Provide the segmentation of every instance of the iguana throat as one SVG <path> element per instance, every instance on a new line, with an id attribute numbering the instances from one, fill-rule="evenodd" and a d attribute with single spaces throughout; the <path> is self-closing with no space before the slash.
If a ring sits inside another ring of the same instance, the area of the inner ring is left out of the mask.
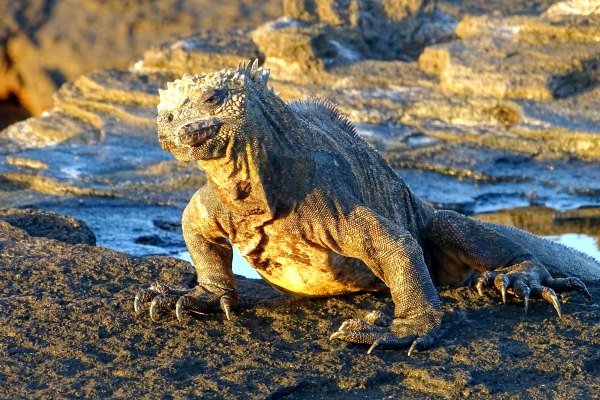
<path id="1" fill-rule="evenodd" d="M 303 154 L 302 146 L 290 132 L 277 121 L 286 121 L 286 127 L 293 126 L 295 130 L 300 129 L 299 123 L 286 105 L 276 95 L 266 101 L 262 99 L 254 104 L 249 104 L 245 123 L 240 128 L 240 134 L 233 137 L 231 148 L 223 159 L 198 164 L 204 169 L 221 191 L 225 188 L 230 194 L 230 199 L 255 207 L 260 201 L 262 209 L 274 215 L 277 209 L 283 207 L 281 193 L 292 188 L 299 197 L 306 189 L 308 182 L 298 178 L 297 173 L 301 176 L 310 160 L 306 160 L 308 154 Z M 288 154 L 298 154 L 291 159 Z M 212 165 L 219 165 L 215 169 Z"/>

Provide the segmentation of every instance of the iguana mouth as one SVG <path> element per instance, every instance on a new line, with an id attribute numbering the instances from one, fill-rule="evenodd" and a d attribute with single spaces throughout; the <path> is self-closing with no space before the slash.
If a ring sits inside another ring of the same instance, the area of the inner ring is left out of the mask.
<path id="1" fill-rule="evenodd" d="M 177 136 L 179 143 L 193 147 L 199 147 L 215 136 L 219 131 L 222 124 L 219 120 L 213 118 L 209 119 L 206 119 L 194 121 L 188 123 L 179 128 L 177 132 Z"/>

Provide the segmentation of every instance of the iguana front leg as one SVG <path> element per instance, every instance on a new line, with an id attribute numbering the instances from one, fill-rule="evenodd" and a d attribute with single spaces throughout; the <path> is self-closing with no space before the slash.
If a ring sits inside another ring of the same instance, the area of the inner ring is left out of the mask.
<path id="1" fill-rule="evenodd" d="M 136 313 L 140 312 L 143 304 L 150 302 L 150 315 L 152 320 L 157 320 L 159 312 L 164 311 L 175 310 L 177 318 L 181 320 L 184 311 L 204 314 L 222 310 L 229 320 L 231 309 L 238 304 L 238 294 L 232 270 L 232 247 L 225 237 L 225 233 L 213 219 L 210 210 L 216 204 L 204 188 L 198 191 L 191 199 L 182 216 L 182 227 L 184 239 L 197 273 L 198 286 L 191 289 L 176 289 L 160 283 L 156 283 L 145 289 L 140 289 L 135 297 L 134 306 Z"/>
<path id="2" fill-rule="evenodd" d="M 365 207 L 358 207 L 346 218 L 341 218 L 336 230 L 329 232 L 334 241 L 332 247 L 345 256 L 361 259 L 389 288 L 395 306 L 394 319 L 388 327 L 381 323 L 376 324 L 371 321 L 351 320 L 344 322 L 338 331 L 331 338 L 371 345 L 369 352 L 377 345 L 396 346 L 412 346 L 409 351 L 425 349 L 432 346 L 441 334 L 441 306 L 439 298 L 428 271 L 420 244 L 406 230 L 394 223 L 379 216 Z"/>
<path id="3" fill-rule="evenodd" d="M 493 285 L 500 291 L 503 303 L 506 303 L 507 293 L 512 293 L 524 300 L 525 311 L 527 312 L 530 297 L 539 297 L 551 303 L 560 317 L 561 307 L 555 291 L 577 290 L 589 300 L 591 296 L 584 284 L 577 277 L 554 278 L 532 252 L 525 247 L 527 243 L 519 243 L 513 238 L 498 231 L 491 226 L 452 211 L 442 210 L 436 212 L 426 230 L 427 237 L 446 261 L 452 264 L 461 263 L 466 264 L 480 273 L 475 286 L 482 296 L 484 286 Z M 530 235 L 531 246 L 539 246 L 534 236 Z"/>

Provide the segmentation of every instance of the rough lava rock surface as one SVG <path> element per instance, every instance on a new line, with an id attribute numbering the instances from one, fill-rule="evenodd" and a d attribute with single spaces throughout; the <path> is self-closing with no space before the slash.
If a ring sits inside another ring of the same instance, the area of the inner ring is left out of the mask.
<path id="1" fill-rule="evenodd" d="M 341 321 L 374 308 L 389 310 L 392 304 L 386 295 L 366 295 L 328 299 L 293 299 L 279 295 L 262 282 L 239 277 L 242 305 L 233 321 L 227 322 L 219 315 L 186 319 L 187 330 L 170 315 L 157 325 L 133 315 L 132 300 L 137 285 L 158 279 L 180 286 L 191 286 L 195 277 L 189 264 L 167 256 L 184 251 L 179 222 L 183 207 L 205 178 L 195 165 L 178 163 L 158 147 L 154 120 L 159 88 L 184 73 L 199 73 L 237 65 L 238 59 L 256 57 L 273 71 L 271 80 L 284 99 L 312 96 L 333 99 L 419 196 L 437 205 L 473 214 L 517 206 L 521 208 L 476 217 L 521 226 L 543 235 L 577 232 L 599 238 L 600 172 L 600 86 L 598 82 L 597 13 L 574 13 L 586 0 L 561 6 L 552 1 L 440 1 L 437 8 L 403 18 L 415 43 L 425 48 L 421 55 L 389 48 L 374 59 L 365 45 L 367 24 L 346 32 L 331 19 L 350 15 L 331 1 L 286 1 L 287 18 L 254 29 L 222 26 L 222 30 L 206 30 L 207 22 L 192 36 L 168 40 L 151 48 L 129 69 L 96 70 L 69 81 L 54 94 L 54 107 L 39 116 L 15 124 L 0 132 L 0 207 L 19 207 L 0 211 L 0 383 L 0 397 L 152 397 L 349 398 L 521 397 L 588 398 L 599 392 L 599 285 L 589 285 L 595 300 L 588 305 L 575 295 L 564 296 L 564 318 L 557 321 L 544 302 L 535 302 L 526 318 L 519 303 L 503 306 L 495 296 L 480 298 L 470 288 L 440 290 L 451 328 L 440 347 L 408 359 L 403 351 L 383 351 L 367 356 L 364 349 L 326 340 Z M 40 23 L 40 33 L 52 28 L 50 22 L 72 14 L 58 13 L 62 3 L 56 1 L 47 23 Z M 353 11 L 355 21 L 369 21 L 378 13 Z M 27 206 L 81 218 L 86 224 L 53 213 L 24 210 Z M 292 43 L 297 53 L 279 53 Z M 426 2 L 409 2 L 419 9 Z M 449 37 L 447 27 L 457 27 Z"/>
<path id="2" fill-rule="evenodd" d="M 227 398 L 337 398 L 341 399 L 470 397 L 591 398 L 600 390 L 599 374 L 600 318 L 597 301 L 589 305 L 573 294 L 564 297 L 564 318 L 558 321 L 545 302 L 534 302 L 527 318 L 518 304 L 503 305 L 493 295 L 481 298 L 470 288 L 440 290 L 450 329 L 439 347 L 409 358 L 404 351 L 379 351 L 367 356 L 365 348 L 328 340 L 328 335 L 345 319 L 373 309 L 389 310 L 393 306 L 388 296 L 367 294 L 327 299 L 293 299 L 277 293 L 264 282 L 238 277 L 242 305 L 230 322 L 221 315 L 187 317 L 182 326 L 173 316 L 165 316 L 160 323 L 151 323 L 146 315 L 136 317 L 131 310 L 136 287 L 154 279 L 190 287 L 196 277 L 188 263 L 168 257 L 139 257 L 87 244 L 71 244 L 51 238 L 56 234 L 35 237 L 7 221 L 0 221 L 0 278 L 3 283 L 0 292 L 0 398 L 130 397 Z M 22 215 L 23 210 L 2 210 L 6 217 Z M 596 299 L 600 296 L 600 285 L 593 285 L 589 288 Z M 76 235 L 79 229 L 62 227 L 57 229 Z M 43 219 L 46 213 L 27 212 Z"/>

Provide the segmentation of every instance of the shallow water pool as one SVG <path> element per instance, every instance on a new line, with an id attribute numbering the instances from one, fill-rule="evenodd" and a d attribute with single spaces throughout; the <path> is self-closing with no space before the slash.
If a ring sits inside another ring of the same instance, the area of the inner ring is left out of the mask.
<path id="1" fill-rule="evenodd" d="M 248 278 L 257 279 L 262 279 L 260 275 L 256 271 L 241 255 L 237 249 L 233 246 L 233 270 L 234 274 L 242 275 Z M 185 251 L 178 254 L 175 257 L 188 261 L 193 264 L 189 252 Z"/>
<path id="2" fill-rule="evenodd" d="M 558 242 L 583 252 L 591 256 L 600 261 L 600 249 L 596 240 L 589 235 L 576 233 L 568 233 L 554 236 L 543 236 L 549 239 Z M 247 261 L 243 259 L 239 252 L 233 247 L 233 273 L 254 279 L 261 279 L 260 275 L 249 265 Z M 176 257 L 187 261 L 192 262 L 188 251 L 184 251 L 176 255 Z"/>

